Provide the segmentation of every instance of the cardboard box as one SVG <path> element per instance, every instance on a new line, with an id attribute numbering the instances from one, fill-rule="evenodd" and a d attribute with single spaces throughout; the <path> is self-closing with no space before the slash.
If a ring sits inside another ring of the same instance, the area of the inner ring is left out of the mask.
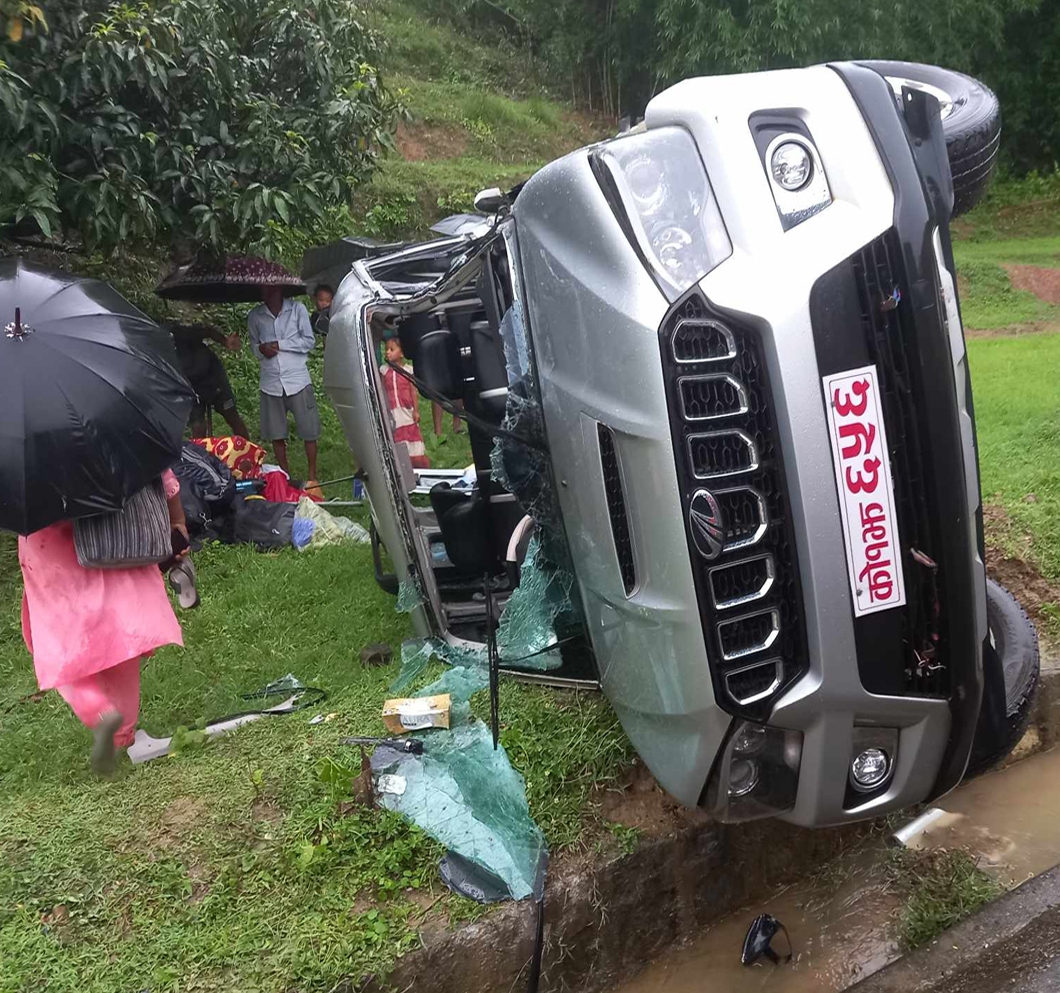
<path id="1" fill-rule="evenodd" d="M 448 729 L 450 725 L 451 698 L 449 693 L 435 696 L 412 698 L 396 698 L 385 701 L 382 714 L 387 729 L 396 734 L 436 727 Z"/>

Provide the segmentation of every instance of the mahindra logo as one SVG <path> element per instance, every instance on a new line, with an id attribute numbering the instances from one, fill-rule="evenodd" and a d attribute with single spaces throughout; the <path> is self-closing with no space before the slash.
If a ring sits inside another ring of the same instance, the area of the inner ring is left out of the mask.
<path id="1" fill-rule="evenodd" d="M 709 561 L 716 559 L 721 553 L 724 547 L 725 527 L 720 507 L 714 495 L 705 489 L 700 489 L 693 494 L 689 509 L 689 519 L 692 535 L 697 549 L 702 556 Z"/>

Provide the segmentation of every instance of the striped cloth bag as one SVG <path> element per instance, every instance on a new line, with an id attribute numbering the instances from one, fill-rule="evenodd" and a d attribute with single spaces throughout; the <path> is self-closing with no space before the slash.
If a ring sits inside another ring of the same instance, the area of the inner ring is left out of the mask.
<path id="1" fill-rule="evenodd" d="M 74 543 L 79 564 L 84 568 L 117 569 L 162 563 L 172 555 L 171 525 L 162 483 L 159 478 L 130 497 L 121 511 L 74 520 Z"/>

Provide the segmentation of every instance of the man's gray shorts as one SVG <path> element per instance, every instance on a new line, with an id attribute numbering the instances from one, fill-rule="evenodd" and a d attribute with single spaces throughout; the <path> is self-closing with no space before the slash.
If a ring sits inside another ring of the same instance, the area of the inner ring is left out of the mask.
<path id="1" fill-rule="evenodd" d="M 292 395 L 276 396 L 260 392 L 260 434 L 268 441 L 286 440 L 288 436 L 287 412 L 291 412 L 294 416 L 297 433 L 300 439 L 305 442 L 316 441 L 321 433 L 320 422 L 313 388 L 311 384 L 296 394 Z"/>

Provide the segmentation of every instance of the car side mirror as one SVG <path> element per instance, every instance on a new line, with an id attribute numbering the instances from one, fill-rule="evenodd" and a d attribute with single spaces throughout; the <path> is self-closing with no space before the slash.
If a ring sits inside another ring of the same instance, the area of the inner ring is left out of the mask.
<path id="1" fill-rule="evenodd" d="M 508 197 L 498 188 L 494 187 L 481 190 L 474 198 L 474 206 L 477 211 L 488 214 L 494 214 L 509 203 Z"/>

